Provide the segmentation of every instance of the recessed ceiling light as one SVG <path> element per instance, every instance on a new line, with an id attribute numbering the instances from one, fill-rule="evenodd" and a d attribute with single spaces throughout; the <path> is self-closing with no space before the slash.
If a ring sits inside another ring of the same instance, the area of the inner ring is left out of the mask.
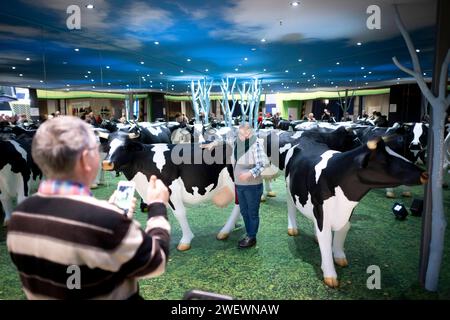
<path id="1" fill-rule="evenodd" d="M 357 46 L 361 46 L 363 44 L 361 42 L 357 42 Z"/>
<path id="2" fill-rule="evenodd" d="M 267 87 L 270 87 L 270 84 L 267 84 Z"/>
<path id="3" fill-rule="evenodd" d="M 233 69 L 237 72 L 239 69 L 237 68 Z"/>
<path id="4" fill-rule="evenodd" d="M 91 74 L 91 71 L 87 71 L 88 74 Z"/>
<path id="5" fill-rule="evenodd" d="M 79 48 L 75 48 L 74 51 L 79 52 Z"/>
<path id="6" fill-rule="evenodd" d="M 266 69 L 263 69 L 263 72 L 266 72 Z"/>
<path id="7" fill-rule="evenodd" d="M 369 71 L 368 74 L 372 74 L 372 71 Z"/>
<path id="8" fill-rule="evenodd" d="M 89 80 L 92 82 L 94 82 L 94 79 Z"/>
<path id="9" fill-rule="evenodd" d="M 245 56 L 244 61 L 248 61 L 248 58 L 246 57 Z"/>
<path id="10" fill-rule="evenodd" d="M 127 84 L 126 87 L 129 87 L 129 84 Z"/>
<path id="11" fill-rule="evenodd" d="M 364 70 L 366 68 L 362 66 L 361 69 L 362 70 Z"/>
<path id="12" fill-rule="evenodd" d="M 108 86 L 112 85 L 110 84 L 112 83 L 108 82 Z"/>
<path id="13" fill-rule="evenodd" d="M 302 59 L 298 59 L 298 62 L 302 62 Z"/>
<path id="14" fill-rule="evenodd" d="M 267 39 L 263 38 L 262 37 L 261 42 L 265 43 L 263 42 L 266 42 L 266 40 Z"/>
<path id="15" fill-rule="evenodd" d="M 334 84 L 334 82 L 331 82 L 331 84 Z"/>
<path id="16" fill-rule="evenodd" d="M 180 73 L 184 73 L 184 71 L 182 70 L 180 70 Z"/>
<path id="17" fill-rule="evenodd" d="M 94 7 L 94 5 L 92 4 L 87 4 L 86 7 L 88 9 L 93 9 Z"/>
<path id="18" fill-rule="evenodd" d="M 28 56 L 26 59 L 26 61 L 30 61 L 31 60 Z"/>
<path id="19" fill-rule="evenodd" d="M 307 79 L 307 82 L 310 82 L 310 79 Z"/>
<path id="20" fill-rule="evenodd" d="M 306 75 L 306 72 L 303 72 L 302 75 Z"/>
<path id="21" fill-rule="evenodd" d="M 148 75 L 147 73 L 147 77 L 150 77 L 149 73 Z"/>
<path id="22" fill-rule="evenodd" d="M 397 80 L 400 80 L 400 78 L 397 78 Z"/>
<path id="23" fill-rule="evenodd" d="M 45 81 L 41 80 L 40 79 L 40 83 L 43 83 Z"/>
<path id="24" fill-rule="evenodd" d="M 66 84 L 66 87 L 70 87 L 70 84 Z"/>
<path id="25" fill-rule="evenodd" d="M 420 53 L 420 49 L 418 49 L 414 50 L 418 53 Z"/>
<path id="26" fill-rule="evenodd" d="M 110 66 L 106 66 L 107 69 L 110 69 Z"/>
<path id="27" fill-rule="evenodd" d="M 399 84 L 399 82 L 396 82 L 396 84 Z"/>
<path id="28" fill-rule="evenodd" d="M 365 75 L 362 77 L 366 78 L 368 76 Z"/>
<path id="29" fill-rule="evenodd" d="M 300 4 L 299 1 L 293 1 L 295 2 L 291 2 L 291 6 L 296 7 Z"/>
<path id="30" fill-rule="evenodd" d="M 88 76 L 86 75 L 83 76 L 86 78 L 88 78 Z"/>
<path id="31" fill-rule="evenodd" d="M 144 61 L 141 61 L 140 64 L 143 65 L 144 63 Z"/>
<path id="32" fill-rule="evenodd" d="M 19 77 L 23 77 L 23 74 L 19 74 Z"/>
<path id="33" fill-rule="evenodd" d="M 156 45 L 157 45 L 161 44 L 157 41 L 154 41 L 155 46 Z"/>
<path id="34" fill-rule="evenodd" d="M 209 70 L 210 69 L 205 69 L 205 72 L 208 72 Z"/>
<path id="35" fill-rule="evenodd" d="M 424 71 L 423 75 L 426 76 L 427 75 Z"/>
<path id="36" fill-rule="evenodd" d="M 289 71 L 290 70 L 285 70 L 285 73 L 288 73 Z"/>
<path id="37" fill-rule="evenodd" d="M 17 68 L 14 66 L 10 67 L 14 70 Z"/>
<path id="38" fill-rule="evenodd" d="M 368 85 L 368 82 L 365 82 L 365 85 Z"/>
<path id="39" fill-rule="evenodd" d="M 67 61 L 63 61 L 62 63 L 63 65 L 67 65 L 69 63 Z"/>
<path id="40" fill-rule="evenodd" d="M 191 59 L 189 58 L 187 58 L 187 62 L 191 62 Z"/>
<path id="41" fill-rule="evenodd" d="M 160 75 L 163 75 L 163 72 L 160 72 Z"/>
<path id="42" fill-rule="evenodd" d="M 93 86 L 91 87 L 94 89 L 97 87 Z"/>
<path id="43" fill-rule="evenodd" d="M 295 82 L 298 84 L 299 84 L 299 81 Z"/>
<path id="44" fill-rule="evenodd" d="M 256 51 L 256 48 L 251 48 L 251 51 Z"/>
<path id="45" fill-rule="evenodd" d="M 340 65 L 340 62 L 336 62 L 336 65 Z"/>

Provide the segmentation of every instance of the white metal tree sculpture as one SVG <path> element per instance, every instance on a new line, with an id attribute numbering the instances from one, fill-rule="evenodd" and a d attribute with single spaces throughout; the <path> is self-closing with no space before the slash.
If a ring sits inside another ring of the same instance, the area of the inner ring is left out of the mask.
<path id="1" fill-rule="evenodd" d="M 236 83 L 236 77 L 234 80 L 230 88 L 229 84 L 229 80 L 227 76 L 226 81 L 222 79 L 221 89 L 222 93 L 222 100 L 220 101 L 221 107 L 222 112 L 224 116 L 224 120 L 227 127 L 231 127 L 233 125 L 232 116 L 234 112 L 237 101 L 234 96 L 234 91 Z M 228 95 L 231 95 L 232 102 L 232 106 L 230 107 L 229 101 L 228 99 Z"/>
<path id="2" fill-rule="evenodd" d="M 203 81 L 197 80 L 197 89 L 195 83 L 192 79 L 191 84 L 192 102 L 195 118 L 196 123 L 200 123 L 200 113 L 204 113 L 204 123 L 207 124 L 209 123 L 209 114 L 211 106 L 210 100 L 209 98 L 211 89 L 213 84 L 213 80 L 207 85 L 206 78 L 204 78 Z"/>
<path id="3" fill-rule="evenodd" d="M 343 114 L 349 110 L 352 101 L 355 96 L 356 90 L 353 90 L 351 95 L 349 97 L 349 91 L 347 88 L 345 91 L 345 95 L 343 96 L 342 97 L 338 89 L 337 93 L 339 98 L 339 103 Z"/>
<path id="4" fill-rule="evenodd" d="M 240 105 L 242 117 L 242 121 L 248 121 L 252 127 L 256 128 L 257 126 L 258 111 L 261 94 L 261 83 L 258 79 L 254 79 L 248 87 L 246 87 L 247 83 L 242 83 L 242 90 L 238 85 L 238 89 L 240 94 Z"/>
<path id="5" fill-rule="evenodd" d="M 412 60 L 414 70 L 409 69 L 400 64 L 396 57 L 393 57 L 393 61 L 397 67 L 414 78 L 418 84 L 423 94 L 431 105 L 432 119 L 431 127 L 433 143 L 431 152 L 433 152 L 433 160 L 431 164 L 431 181 L 433 181 L 431 194 L 432 212 L 431 235 L 430 250 L 425 282 L 425 286 L 427 290 L 436 291 L 437 289 L 444 247 L 445 230 L 447 224 L 444 213 L 443 196 L 443 192 L 441 187 L 443 182 L 444 142 L 444 130 L 445 114 L 446 110 L 450 104 L 450 95 L 446 97 L 448 73 L 448 68 L 450 61 L 450 49 L 447 53 L 441 69 L 439 81 L 439 91 L 437 97 L 432 93 L 425 82 L 414 46 L 410 37 L 400 17 L 397 6 L 394 6 L 396 23 L 405 41 Z"/>

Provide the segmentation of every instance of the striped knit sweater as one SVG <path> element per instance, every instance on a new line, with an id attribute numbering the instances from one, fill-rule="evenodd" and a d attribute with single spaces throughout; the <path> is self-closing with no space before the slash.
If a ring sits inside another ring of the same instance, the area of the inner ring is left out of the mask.
<path id="1" fill-rule="evenodd" d="M 22 202 L 13 213 L 8 227 L 7 244 L 11 257 L 18 270 L 24 291 L 28 299 L 126 299 L 138 296 L 138 279 L 157 276 L 164 272 L 168 257 L 170 237 L 170 226 L 167 219 L 165 206 L 160 202 L 149 205 L 149 218 L 144 232 L 139 223 L 124 216 L 123 211 L 108 203 L 88 196 L 73 195 L 67 196 L 46 195 L 38 193 Z M 68 278 L 74 273 L 67 270 L 72 265 L 79 266 L 81 288 L 68 289 Z"/>

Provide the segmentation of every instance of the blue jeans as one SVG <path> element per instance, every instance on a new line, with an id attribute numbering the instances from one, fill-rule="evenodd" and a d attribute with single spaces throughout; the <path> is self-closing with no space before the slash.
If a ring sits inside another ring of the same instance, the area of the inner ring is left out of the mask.
<path id="1" fill-rule="evenodd" d="M 259 223 L 259 210 L 261 197 L 263 193 L 263 184 L 256 185 L 236 185 L 236 187 L 238 198 L 240 210 L 242 216 L 245 224 L 247 235 L 248 237 L 255 238 L 258 231 Z"/>

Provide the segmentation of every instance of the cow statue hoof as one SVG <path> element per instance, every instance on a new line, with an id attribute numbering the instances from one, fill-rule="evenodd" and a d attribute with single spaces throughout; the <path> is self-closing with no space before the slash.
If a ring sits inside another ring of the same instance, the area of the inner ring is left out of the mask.
<path id="1" fill-rule="evenodd" d="M 346 267 L 348 266 L 348 262 L 346 258 L 334 258 L 334 260 L 335 264 L 341 267 Z"/>
<path id="2" fill-rule="evenodd" d="M 217 240 L 225 240 L 229 237 L 229 233 L 225 233 L 219 232 L 216 237 Z"/>
<path id="3" fill-rule="evenodd" d="M 264 202 L 266 201 L 266 196 L 263 194 L 261 197 L 261 200 L 259 201 Z"/>
<path id="4" fill-rule="evenodd" d="M 412 193 L 410 191 L 406 191 L 402 193 L 402 196 L 405 197 L 412 197 Z"/>
<path id="5" fill-rule="evenodd" d="M 269 191 L 268 193 L 267 191 L 267 196 L 270 197 L 276 197 L 276 193 L 273 191 Z"/>
<path id="6" fill-rule="evenodd" d="M 395 193 L 393 192 L 388 191 L 387 193 L 386 191 L 386 197 L 389 198 L 395 198 Z"/>
<path id="7" fill-rule="evenodd" d="M 95 183 L 90 185 L 90 189 L 97 189 L 98 188 L 98 184 Z"/>
<path id="8" fill-rule="evenodd" d="M 189 244 L 185 244 L 181 243 L 177 246 L 177 250 L 182 251 L 186 251 L 190 249 L 191 247 L 191 245 Z"/>
<path id="9" fill-rule="evenodd" d="M 297 228 L 288 228 L 288 235 L 291 236 L 297 236 L 299 233 Z"/>
<path id="10" fill-rule="evenodd" d="M 324 280 L 324 282 L 328 287 L 333 288 L 337 288 L 339 285 L 339 280 L 338 282 L 337 278 L 329 277 L 325 277 Z"/>

